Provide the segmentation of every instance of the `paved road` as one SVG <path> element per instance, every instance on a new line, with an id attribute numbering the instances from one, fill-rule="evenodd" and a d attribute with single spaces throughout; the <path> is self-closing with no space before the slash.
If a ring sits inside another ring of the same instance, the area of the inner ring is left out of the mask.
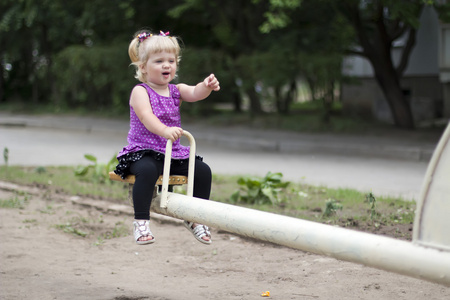
<path id="1" fill-rule="evenodd" d="M 352 188 L 366 192 L 371 191 L 376 195 L 402 196 L 406 199 L 418 199 L 427 164 L 438 138 L 433 137 L 414 143 L 414 139 L 403 139 L 395 137 L 388 140 L 383 137 L 354 137 L 342 136 L 338 139 L 334 136 L 303 135 L 299 136 L 282 133 L 242 129 L 235 133 L 232 129 L 206 128 L 192 125 L 189 129 L 197 139 L 197 153 L 203 156 L 215 174 L 234 174 L 263 176 L 268 172 L 282 172 L 285 180 L 300 182 L 331 187 Z M 71 118 L 13 116 L 0 114 L 0 149 L 9 148 L 9 165 L 23 165 L 38 166 L 87 164 L 84 154 L 93 154 L 102 162 L 106 162 L 126 144 L 127 123 L 118 121 Z"/>

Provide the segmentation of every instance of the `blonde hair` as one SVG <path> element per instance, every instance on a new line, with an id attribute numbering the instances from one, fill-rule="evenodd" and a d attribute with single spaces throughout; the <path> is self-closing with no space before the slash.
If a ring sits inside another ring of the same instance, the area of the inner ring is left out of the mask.
<path id="1" fill-rule="evenodd" d="M 131 65 L 135 66 L 136 73 L 135 74 L 135 78 L 142 82 L 145 82 L 144 76 L 140 70 L 139 66 L 146 63 L 151 55 L 156 53 L 167 52 L 175 54 L 176 60 L 178 65 L 181 59 L 181 54 L 180 56 L 181 49 L 177 37 L 169 36 L 162 33 L 158 35 L 159 34 L 152 34 L 147 31 L 140 31 L 135 34 L 133 39 L 130 43 L 128 51 L 131 61 Z M 145 33 L 146 37 L 140 41 L 138 36 Z"/>

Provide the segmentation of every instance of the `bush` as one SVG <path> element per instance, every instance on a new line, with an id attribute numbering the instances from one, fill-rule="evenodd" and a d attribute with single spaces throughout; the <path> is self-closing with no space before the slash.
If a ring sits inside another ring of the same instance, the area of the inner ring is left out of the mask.
<path id="1" fill-rule="evenodd" d="M 101 46 L 89 47 L 77 45 L 68 47 L 59 53 L 55 58 L 52 70 L 56 78 L 56 89 L 54 97 L 56 98 L 54 102 L 64 107 L 81 107 L 89 109 L 110 108 L 117 112 L 124 111 L 128 111 L 128 100 L 130 91 L 134 84 L 138 83 L 133 77 L 133 70 L 129 66 L 129 59 L 126 52 L 127 44 L 119 44 L 114 46 Z"/>

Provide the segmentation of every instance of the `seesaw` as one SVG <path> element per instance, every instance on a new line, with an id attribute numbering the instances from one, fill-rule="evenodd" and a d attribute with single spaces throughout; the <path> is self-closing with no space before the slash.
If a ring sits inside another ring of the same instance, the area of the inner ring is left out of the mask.
<path id="1" fill-rule="evenodd" d="M 413 241 L 409 242 L 362 232 L 332 226 L 250 209 L 232 205 L 192 197 L 193 187 L 193 165 L 189 167 L 188 178 L 170 178 L 169 171 L 172 141 L 167 142 L 164 172 L 160 181 L 161 193 L 155 192 L 150 211 L 176 218 L 203 224 L 225 231 L 317 254 L 329 256 L 337 259 L 356 263 L 444 285 L 450 287 L 450 143 L 450 123 L 437 145 L 428 167 L 417 206 L 413 232 Z M 176 183 L 181 181 L 188 182 L 187 195 L 178 194 L 169 191 L 169 182 Z M 195 140 L 189 132 L 184 131 L 184 135 L 188 137 L 191 147 L 190 163 L 194 161 L 195 153 Z M 119 181 L 130 183 L 133 180 L 122 180 L 119 176 Z"/>

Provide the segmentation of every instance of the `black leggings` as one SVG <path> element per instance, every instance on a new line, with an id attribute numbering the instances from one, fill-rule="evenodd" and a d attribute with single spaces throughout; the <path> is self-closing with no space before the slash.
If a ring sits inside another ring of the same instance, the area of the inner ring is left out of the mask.
<path id="1" fill-rule="evenodd" d="M 164 164 L 164 160 L 157 160 L 150 156 L 145 156 L 137 161 L 130 164 L 130 172 L 135 175 L 135 181 L 133 189 L 133 200 L 135 219 L 150 220 L 150 208 L 154 189 L 157 179 L 163 172 Z M 193 196 L 198 198 L 209 199 L 211 188 L 212 176 L 210 168 L 207 164 L 197 158 L 195 162 L 194 181 Z M 170 171 L 170 175 L 181 175 L 188 176 L 189 159 L 184 160 L 172 160 Z"/>

